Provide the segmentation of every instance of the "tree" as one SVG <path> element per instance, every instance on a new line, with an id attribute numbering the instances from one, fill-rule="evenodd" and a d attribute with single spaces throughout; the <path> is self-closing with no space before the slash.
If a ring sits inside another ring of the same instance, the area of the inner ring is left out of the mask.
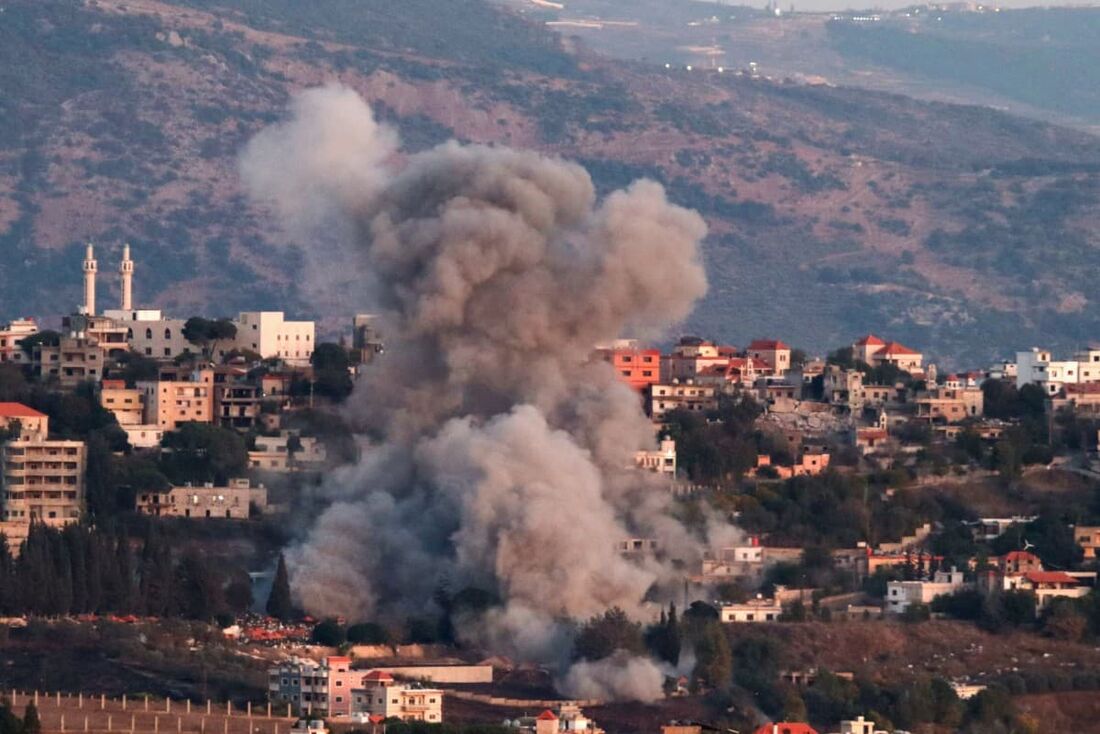
<path id="1" fill-rule="evenodd" d="M 311 357 L 311 362 L 314 368 L 314 388 L 317 393 L 339 402 L 343 400 L 352 392 L 353 384 L 349 371 L 351 361 L 347 350 L 339 344 L 331 343 L 320 343 L 316 347 Z"/>
<path id="2" fill-rule="evenodd" d="M 694 676 L 707 687 L 722 689 L 728 688 L 732 684 L 733 668 L 732 656 L 725 632 L 720 622 L 712 621 L 705 625 L 695 641 L 696 664 Z"/>
<path id="3" fill-rule="evenodd" d="M 1043 631 L 1048 635 L 1054 638 L 1074 642 L 1080 641 L 1088 629 L 1088 620 L 1071 600 L 1055 599 L 1044 618 Z"/>
<path id="4" fill-rule="evenodd" d="M 389 644 L 391 640 L 390 636 L 386 629 L 381 625 L 373 622 L 366 622 L 353 625 L 347 629 L 347 641 L 354 644 L 371 645 L 382 645 Z"/>
<path id="5" fill-rule="evenodd" d="M 186 321 L 182 332 L 185 339 L 191 343 L 201 347 L 206 358 L 211 360 L 215 353 L 218 342 L 235 339 L 237 332 L 236 326 L 231 320 L 223 318 L 212 320 L 196 316 L 190 318 Z"/>
<path id="6" fill-rule="evenodd" d="M 329 647 L 337 647 L 343 644 L 347 640 L 344 628 L 337 622 L 331 619 L 327 619 L 317 624 L 314 628 L 311 634 L 311 641 L 317 644 Z"/>
<path id="7" fill-rule="evenodd" d="M 645 651 L 641 625 L 630 620 L 622 609 L 615 607 L 602 614 L 594 616 L 581 627 L 574 642 L 574 658 L 595 661 L 608 657 L 618 650 L 639 654 Z"/>
<path id="8" fill-rule="evenodd" d="M 225 483 L 232 477 L 240 476 L 247 466 L 247 450 L 244 438 L 233 430 L 208 424 L 190 422 L 182 424 L 176 431 L 166 433 L 162 440 L 162 447 L 172 450 L 162 454 L 160 469 L 169 479 L 178 484 L 189 481 L 194 483 L 209 482 Z"/>
<path id="9" fill-rule="evenodd" d="M 34 702 L 30 701 L 26 706 L 22 723 L 22 730 L 23 734 L 41 734 L 42 728 L 37 708 Z"/>
<path id="10" fill-rule="evenodd" d="M 52 330 L 42 330 L 19 341 L 19 346 L 26 355 L 32 356 L 36 346 L 58 346 L 60 343 L 60 333 Z"/>
<path id="11" fill-rule="evenodd" d="M 272 588 L 265 607 L 267 614 L 283 621 L 290 621 L 294 616 L 294 612 L 288 575 L 284 556 L 280 553 Z"/>

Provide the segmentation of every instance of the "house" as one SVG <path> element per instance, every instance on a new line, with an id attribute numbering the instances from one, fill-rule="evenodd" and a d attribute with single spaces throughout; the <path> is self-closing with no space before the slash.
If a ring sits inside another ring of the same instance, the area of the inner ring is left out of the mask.
<path id="1" fill-rule="evenodd" d="M 771 367 L 772 373 L 778 376 L 784 375 L 791 369 L 791 348 L 780 340 L 758 339 L 751 342 L 746 350 L 746 356 L 750 358 L 764 361 Z"/>
<path id="2" fill-rule="evenodd" d="M 20 342 L 39 331 L 36 323 L 32 318 L 16 319 L 0 327 L 0 363 L 27 364 L 30 356 L 20 347 Z"/>
<path id="3" fill-rule="evenodd" d="M 363 676 L 358 687 L 352 691 L 351 714 L 366 714 L 370 716 L 380 716 L 384 719 L 396 718 L 405 721 L 419 721 L 436 724 L 443 722 L 443 693 L 441 689 L 424 687 L 417 683 L 398 683 L 390 673 L 375 669 Z"/>
<path id="4" fill-rule="evenodd" d="M 1100 382 L 1093 382 L 1084 384 L 1065 384 L 1050 399 L 1050 407 L 1052 412 L 1057 412 L 1064 408 L 1069 408 L 1079 413 L 1088 413 L 1095 414 L 1100 413 Z"/>
<path id="5" fill-rule="evenodd" d="M 0 402 L 0 429 L 15 433 L 15 437 L 21 439 L 45 439 L 48 435 L 49 419 L 47 415 L 20 403 L 12 402 Z"/>
<path id="6" fill-rule="evenodd" d="M 764 454 L 758 455 L 756 467 L 750 472 L 754 476 L 759 476 L 760 470 L 769 467 L 774 471 L 779 479 L 787 479 L 799 476 L 810 476 L 819 474 L 829 467 L 830 454 L 819 450 L 811 451 L 807 450 L 801 453 L 791 466 L 772 464 L 770 455 Z"/>
<path id="7" fill-rule="evenodd" d="M 634 457 L 635 467 L 660 474 L 665 474 L 675 477 L 677 464 L 676 441 L 670 438 L 662 438 L 658 450 L 644 451 L 646 450 L 636 452 Z"/>
<path id="8" fill-rule="evenodd" d="M 937 571 L 931 581 L 891 581 L 887 583 L 886 603 L 888 612 L 900 614 L 906 611 L 911 605 L 918 604 L 928 605 L 937 597 L 953 593 L 964 587 L 964 574 L 952 567 L 951 571 Z"/>
<path id="9" fill-rule="evenodd" d="M 935 387 L 920 394 L 916 399 L 917 417 L 936 422 L 954 423 L 967 419 L 979 417 L 984 414 L 984 392 L 978 387 L 964 386 L 956 375 L 949 375 L 944 385 Z"/>
<path id="10" fill-rule="evenodd" d="M 886 734 L 885 731 L 876 729 L 875 721 L 867 720 L 862 715 L 853 720 L 843 720 L 840 722 L 838 734 Z"/>
<path id="11" fill-rule="evenodd" d="M 619 380 L 640 392 L 650 385 L 659 383 L 661 379 L 661 350 L 640 348 L 631 340 L 623 340 L 610 346 L 597 349 L 598 357 L 610 364 Z"/>
<path id="12" fill-rule="evenodd" d="M 685 410 L 693 412 L 704 412 L 717 409 L 719 403 L 715 387 L 696 384 L 691 379 L 683 383 L 675 380 L 670 384 L 653 384 L 648 387 L 648 412 L 654 421 L 661 421 L 666 414 L 675 410 Z"/>
<path id="13" fill-rule="evenodd" d="M 1097 558 L 1100 547 L 1100 526 L 1085 526 L 1081 525 L 1074 528 L 1074 536 L 1076 543 L 1084 550 L 1084 559 L 1089 560 Z"/>
<path id="14" fill-rule="evenodd" d="M 198 487 L 188 485 L 172 487 L 165 492 L 142 492 L 135 499 L 135 509 L 140 514 L 162 517 L 215 518 L 249 519 L 252 506 L 261 512 L 267 507 L 267 491 L 263 484 L 253 486 L 248 478 L 230 479 L 226 487 L 216 487 L 211 482 Z"/>
<path id="15" fill-rule="evenodd" d="M 826 403 L 844 409 L 851 413 L 856 413 L 862 410 L 864 393 L 863 388 L 864 374 L 857 370 L 848 370 L 835 365 L 828 365 L 823 375 L 823 398 Z"/>
<path id="16" fill-rule="evenodd" d="M 249 466 L 255 469 L 262 469 L 281 473 L 306 470 L 315 470 L 321 468 L 327 459 L 327 452 L 323 443 L 314 437 L 302 436 L 296 431 L 284 430 L 277 436 L 255 436 L 255 448 L 248 452 Z"/>
<path id="17" fill-rule="evenodd" d="M 809 725 L 804 723 L 790 722 L 781 722 L 779 723 L 766 723 L 754 730 L 753 734 L 818 734 L 816 730 Z"/>
<path id="18" fill-rule="evenodd" d="M 719 620 L 724 623 L 761 623 L 778 621 L 783 612 L 781 604 L 774 599 L 768 599 L 759 597 L 742 603 L 715 603 L 719 611 Z"/>
<path id="19" fill-rule="evenodd" d="M 1044 570 L 1042 562 L 1036 555 L 1026 551 L 1011 551 L 1003 556 L 992 558 L 999 571 L 1004 574 L 1022 574 L 1034 571 L 1040 571 Z"/>
<path id="20" fill-rule="evenodd" d="M 663 382 L 694 380 L 704 369 L 719 367 L 724 369 L 737 353 L 733 346 L 720 346 L 710 341 L 691 336 L 685 336 L 675 345 L 671 353 L 661 358 L 660 375 Z"/>
<path id="21" fill-rule="evenodd" d="M 1012 589 L 1030 591 L 1035 594 L 1037 611 L 1043 609 L 1055 598 L 1081 598 L 1088 595 L 1092 588 L 1081 584 L 1079 579 L 1065 572 L 1059 571 L 1029 571 L 1024 574 L 1005 575 L 1005 585 L 1006 591 Z"/>
<path id="22" fill-rule="evenodd" d="M 885 428 L 875 427 L 856 428 L 855 445 L 861 454 L 865 456 L 880 451 L 886 447 L 890 439 L 888 432 Z"/>
<path id="23" fill-rule="evenodd" d="M 852 343 L 853 359 L 868 364 L 872 364 L 873 360 L 873 355 L 886 345 L 885 341 L 873 334 L 868 334 Z"/>
<path id="24" fill-rule="evenodd" d="M 137 388 L 127 388 L 124 380 L 102 380 L 99 396 L 99 402 L 102 407 L 112 413 L 120 425 L 136 425 L 143 423 L 144 411 L 144 391 Z"/>
<path id="25" fill-rule="evenodd" d="M 562 702 L 559 707 L 557 713 L 548 709 L 536 716 L 526 716 L 503 722 L 506 727 L 515 729 L 522 734 L 559 734 L 563 732 L 582 732 L 588 734 L 603 734 L 603 730 L 584 714 L 577 704 L 569 702 Z"/>
<path id="26" fill-rule="evenodd" d="M 923 354 L 897 342 L 889 341 L 873 354 L 870 363 L 874 366 L 885 364 L 892 364 L 900 370 L 911 374 L 923 372 Z"/>

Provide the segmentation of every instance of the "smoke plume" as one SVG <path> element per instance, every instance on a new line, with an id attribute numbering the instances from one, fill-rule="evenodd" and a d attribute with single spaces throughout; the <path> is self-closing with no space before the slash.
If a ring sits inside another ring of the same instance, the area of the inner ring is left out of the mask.
<path id="1" fill-rule="evenodd" d="M 242 173 L 250 191 L 291 225 L 328 226 L 348 233 L 350 245 L 339 265 L 346 281 L 362 284 L 385 323 L 386 353 L 359 379 L 348 411 L 361 431 L 384 438 L 367 446 L 359 463 L 334 474 L 325 485 L 332 502 L 290 556 L 294 591 L 312 614 L 381 619 L 429 609 L 441 583 L 454 590 L 472 586 L 496 592 L 504 603 L 458 633 L 504 654 L 560 665 L 569 657 L 570 620 L 583 619 L 617 605 L 638 619 L 652 616 L 645 604 L 680 579 L 667 558 L 697 559 L 706 542 L 669 516 L 667 488 L 631 466 L 635 450 L 653 447 L 655 436 L 636 393 L 619 382 L 608 364 L 592 359 L 593 346 L 625 334 L 655 336 L 686 317 L 707 286 L 698 248 L 706 227 L 698 214 L 668 203 L 661 185 L 644 179 L 599 201 L 587 172 L 576 164 L 530 152 L 451 142 L 393 165 L 396 133 L 377 124 L 364 102 L 348 89 L 328 87 L 296 96 L 287 121 L 261 132 L 242 155 Z M 561 679 L 564 690 L 585 695 L 649 700 L 660 695 L 661 673 L 651 662 L 618 660 L 579 664 Z M 656 537 L 666 552 L 658 557 L 626 559 L 615 544 L 628 537 Z"/>

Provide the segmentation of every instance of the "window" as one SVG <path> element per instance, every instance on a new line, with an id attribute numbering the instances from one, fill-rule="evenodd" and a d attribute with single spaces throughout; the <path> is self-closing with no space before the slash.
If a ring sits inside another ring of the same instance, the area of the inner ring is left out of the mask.
<path id="1" fill-rule="evenodd" d="M 164 338 L 169 341 L 172 337 L 170 329 L 166 328 L 164 332 Z"/>
<path id="2" fill-rule="evenodd" d="M 145 338 L 148 339 L 152 339 L 152 330 L 151 328 L 147 328 L 145 334 Z"/>

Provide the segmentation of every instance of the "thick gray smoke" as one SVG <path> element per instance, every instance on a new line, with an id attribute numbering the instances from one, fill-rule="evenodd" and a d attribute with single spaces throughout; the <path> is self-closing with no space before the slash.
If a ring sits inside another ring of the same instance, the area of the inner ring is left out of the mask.
<path id="1" fill-rule="evenodd" d="M 583 619 L 616 605 L 639 618 L 649 617 L 644 601 L 679 580 L 667 561 L 624 559 L 615 547 L 627 537 L 657 537 L 669 558 L 697 559 L 706 542 L 669 517 L 667 490 L 631 466 L 635 450 L 653 447 L 655 435 L 635 393 L 618 382 L 608 365 L 591 360 L 593 345 L 625 334 L 657 335 L 686 316 L 707 287 L 698 246 L 707 229 L 698 214 L 670 204 L 660 184 L 642 180 L 597 202 L 591 179 L 579 165 L 529 152 L 450 142 L 390 168 L 396 135 L 375 123 L 367 105 L 346 89 L 329 87 L 297 96 L 288 120 L 261 133 L 243 154 L 242 169 L 252 192 L 295 225 L 328 221 L 353 233 L 354 246 L 339 267 L 371 285 L 371 299 L 384 315 L 387 352 L 357 385 L 349 409 L 359 427 L 385 439 L 368 446 L 359 464 L 336 473 L 325 486 L 333 502 L 290 555 L 294 591 L 306 610 L 353 619 L 384 618 L 428 609 L 441 582 L 455 590 L 470 586 L 496 591 L 505 603 L 459 633 L 499 652 L 558 664 L 568 655 L 570 619 Z M 660 694 L 661 673 L 654 664 L 639 660 L 578 666 L 561 678 L 564 690 L 647 700 Z M 714 533 L 733 532 L 716 522 Z"/>

